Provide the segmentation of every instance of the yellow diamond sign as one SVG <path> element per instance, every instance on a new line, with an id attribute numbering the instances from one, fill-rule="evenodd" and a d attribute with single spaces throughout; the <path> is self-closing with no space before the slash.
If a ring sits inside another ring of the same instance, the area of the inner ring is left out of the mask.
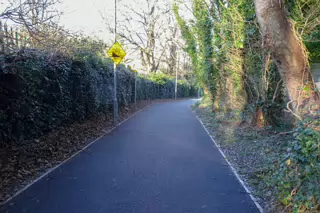
<path id="1" fill-rule="evenodd" d="M 126 53 L 122 47 L 117 41 L 108 51 L 107 53 L 109 57 L 113 60 L 116 65 L 119 65 L 123 59 L 126 55 Z"/>

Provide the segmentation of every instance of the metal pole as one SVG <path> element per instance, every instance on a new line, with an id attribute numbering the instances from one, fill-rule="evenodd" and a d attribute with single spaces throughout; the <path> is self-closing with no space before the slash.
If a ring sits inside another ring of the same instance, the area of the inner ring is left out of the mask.
<path id="1" fill-rule="evenodd" d="M 117 36 L 116 38 L 117 32 L 117 0 L 114 1 L 115 7 L 115 16 L 114 31 L 114 38 L 116 44 L 117 41 Z"/>
<path id="2" fill-rule="evenodd" d="M 137 72 L 135 72 L 135 92 L 134 96 L 135 110 L 137 110 L 137 103 L 136 105 L 137 97 Z"/>
<path id="3" fill-rule="evenodd" d="M 118 118 L 118 109 L 117 92 L 117 75 L 116 70 L 117 72 L 117 66 L 115 62 L 114 65 L 114 124 L 117 124 Z M 114 1 L 115 5 L 115 15 L 114 32 L 114 36 L 115 44 L 117 41 L 117 36 L 116 38 L 117 32 L 117 0 Z"/>
<path id="4" fill-rule="evenodd" d="M 178 87 L 177 89 L 178 85 L 176 84 L 178 84 L 177 80 L 178 82 L 178 76 L 179 62 L 179 53 L 177 53 L 177 65 L 176 72 L 175 87 L 175 99 L 177 99 L 177 91 Z"/>

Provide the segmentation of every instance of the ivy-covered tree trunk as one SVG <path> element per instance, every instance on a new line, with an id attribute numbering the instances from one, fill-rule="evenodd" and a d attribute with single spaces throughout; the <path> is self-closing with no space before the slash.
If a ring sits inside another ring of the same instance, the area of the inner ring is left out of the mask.
<path id="1" fill-rule="evenodd" d="M 212 100 L 216 99 L 218 74 L 217 70 L 213 70 L 213 50 L 212 43 L 213 39 L 212 30 L 213 24 L 212 19 L 208 10 L 208 6 L 204 0 L 192 0 L 192 9 L 195 19 L 195 28 L 196 40 L 199 48 L 197 58 L 197 71 L 203 80 L 204 85 L 209 89 Z"/>
<path id="2" fill-rule="evenodd" d="M 292 22 L 287 17 L 284 8 L 283 0 L 255 0 L 255 9 L 258 21 L 260 25 L 263 38 L 263 47 L 271 52 L 272 57 L 275 62 L 287 89 L 293 111 L 297 114 L 303 115 L 310 107 L 318 109 L 319 107 L 319 96 L 315 89 L 316 88 L 312 80 L 309 68 L 308 58 L 303 44 L 296 35 Z"/>

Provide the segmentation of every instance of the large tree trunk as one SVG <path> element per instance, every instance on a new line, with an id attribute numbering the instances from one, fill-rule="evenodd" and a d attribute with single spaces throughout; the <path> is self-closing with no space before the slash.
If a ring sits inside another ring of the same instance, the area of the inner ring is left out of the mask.
<path id="1" fill-rule="evenodd" d="M 312 108 L 313 109 L 319 109 L 319 97 L 318 93 L 314 91 L 315 86 L 312 80 L 312 77 L 309 70 L 308 58 L 304 50 L 304 45 L 298 40 L 291 22 L 287 17 L 284 8 L 283 0 L 254 0 L 257 18 L 260 25 L 263 38 L 263 47 L 271 52 L 272 57 L 275 62 L 286 87 L 290 99 L 292 109 L 295 113 L 300 115 L 304 114 Z"/>

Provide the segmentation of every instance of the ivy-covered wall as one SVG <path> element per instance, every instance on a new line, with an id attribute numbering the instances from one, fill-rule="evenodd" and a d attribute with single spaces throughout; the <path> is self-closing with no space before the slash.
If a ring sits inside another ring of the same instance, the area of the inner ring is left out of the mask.
<path id="1" fill-rule="evenodd" d="M 72 122 L 79 121 L 92 117 L 106 114 L 112 112 L 113 104 L 113 63 L 108 59 L 94 55 L 89 55 L 79 58 L 71 58 L 56 54 L 40 52 L 35 50 L 21 50 L 20 52 L 8 55 L 0 55 L 0 145 L 5 143 L 16 142 L 22 139 L 27 139 L 37 137 L 58 127 Z M 137 82 L 137 100 L 174 98 L 174 81 L 165 78 L 161 83 L 142 77 L 138 77 Z M 117 72 L 117 83 L 119 107 L 126 106 L 134 102 L 134 92 L 135 74 L 124 66 L 120 65 Z M 178 84 L 178 97 L 196 96 L 196 90 L 188 84 Z"/>

